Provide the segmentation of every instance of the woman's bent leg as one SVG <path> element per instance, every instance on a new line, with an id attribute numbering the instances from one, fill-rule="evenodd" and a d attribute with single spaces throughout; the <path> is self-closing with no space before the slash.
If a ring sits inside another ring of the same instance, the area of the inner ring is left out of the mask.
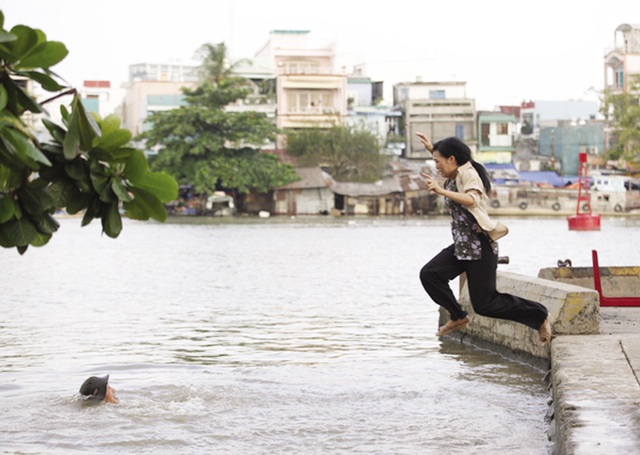
<path id="1" fill-rule="evenodd" d="M 472 305 L 477 314 L 489 317 L 510 320 L 521 323 L 536 330 L 540 328 L 547 317 L 548 312 L 546 308 L 539 303 L 509 294 L 501 293 L 496 290 L 496 280 L 497 256 L 493 254 L 489 241 L 482 239 L 482 259 L 477 261 L 469 261 L 467 269 L 467 279 Z"/>
<path id="2" fill-rule="evenodd" d="M 464 318 L 468 315 L 460 306 L 449 285 L 449 281 L 460 275 L 464 270 L 463 264 L 455 258 L 453 244 L 443 250 L 426 264 L 420 271 L 420 279 L 424 289 L 434 302 L 443 307 L 449 312 L 452 320 L 456 320 Z"/>

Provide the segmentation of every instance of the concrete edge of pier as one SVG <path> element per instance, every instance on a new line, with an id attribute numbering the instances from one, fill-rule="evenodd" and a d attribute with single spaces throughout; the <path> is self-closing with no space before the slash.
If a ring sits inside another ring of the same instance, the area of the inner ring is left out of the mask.
<path id="1" fill-rule="evenodd" d="M 550 344 L 543 345 L 538 341 L 537 332 L 521 324 L 478 316 L 472 311 L 464 276 L 460 280 L 460 304 L 470 314 L 471 320 L 465 332 L 454 332 L 449 337 L 481 347 L 490 349 L 549 371 L 548 377 L 552 388 L 552 403 L 550 411 L 549 437 L 554 443 L 554 454 L 591 455 L 618 453 L 640 453 L 640 308 L 622 308 L 600 307 L 598 295 L 589 285 L 593 281 L 583 269 L 572 273 L 543 269 L 539 274 L 552 279 L 530 277 L 502 272 L 498 272 L 497 287 L 499 292 L 506 292 L 539 302 L 547 306 L 555 337 Z M 618 292 L 637 291 L 639 280 L 618 286 Z M 449 314 L 441 310 L 439 325 L 445 324 Z M 609 282 L 603 293 L 607 296 L 616 283 Z M 610 276 L 617 276 L 614 269 Z"/>

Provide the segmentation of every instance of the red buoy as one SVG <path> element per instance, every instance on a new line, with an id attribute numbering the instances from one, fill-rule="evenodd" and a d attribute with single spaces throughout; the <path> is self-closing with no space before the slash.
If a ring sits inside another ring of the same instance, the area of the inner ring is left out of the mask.
<path id="1" fill-rule="evenodd" d="M 592 214 L 591 202 L 589 192 L 589 181 L 587 173 L 587 155 L 584 151 L 579 154 L 579 160 L 578 181 L 579 185 L 578 190 L 578 197 L 576 210 L 576 214 L 568 217 L 569 230 L 600 230 L 601 215 L 596 215 Z"/>

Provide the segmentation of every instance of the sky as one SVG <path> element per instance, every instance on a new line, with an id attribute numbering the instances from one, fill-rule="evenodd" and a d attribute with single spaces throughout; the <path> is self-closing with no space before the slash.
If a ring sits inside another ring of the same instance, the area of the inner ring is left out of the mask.
<path id="1" fill-rule="evenodd" d="M 68 57 L 52 69 L 78 88 L 84 80 L 109 80 L 116 87 L 127 81 L 129 64 L 172 61 L 192 64 L 198 48 L 203 44 L 225 42 L 231 58 L 251 58 L 267 41 L 271 30 L 308 30 L 311 47 L 321 48 L 335 45 L 339 65 L 350 69 L 356 64 L 365 64 L 366 74 L 375 81 L 384 81 L 386 105 L 392 105 L 391 90 L 394 83 L 417 81 L 466 81 L 467 96 L 475 99 L 478 110 L 491 110 L 500 105 L 518 105 L 525 100 L 598 100 L 597 92 L 604 87 L 604 53 L 613 46 L 615 29 L 622 23 L 640 24 L 640 0 L 553 0 L 523 2 L 508 0 L 421 0 L 396 0 L 385 2 L 366 0 L 325 0 L 316 2 L 296 0 L 0 0 L 0 7 L 5 17 L 4 29 L 20 24 L 41 29 L 49 40 L 62 41 L 70 51 Z"/>

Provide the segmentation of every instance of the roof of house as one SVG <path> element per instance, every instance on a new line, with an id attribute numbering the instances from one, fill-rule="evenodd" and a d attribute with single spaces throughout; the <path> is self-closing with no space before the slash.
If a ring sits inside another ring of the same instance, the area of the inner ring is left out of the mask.
<path id="1" fill-rule="evenodd" d="M 278 188 L 278 190 L 299 189 L 329 188 L 333 182 L 333 179 L 319 167 L 307 167 L 303 168 L 296 168 L 295 172 L 301 179 Z"/>
<path id="2" fill-rule="evenodd" d="M 362 183 L 340 182 L 336 182 L 331 186 L 331 190 L 335 193 L 341 195 L 353 197 L 364 196 L 381 196 L 393 193 L 398 193 L 402 191 L 402 189 L 397 179 L 393 178 L 389 178 L 373 183 Z"/>

